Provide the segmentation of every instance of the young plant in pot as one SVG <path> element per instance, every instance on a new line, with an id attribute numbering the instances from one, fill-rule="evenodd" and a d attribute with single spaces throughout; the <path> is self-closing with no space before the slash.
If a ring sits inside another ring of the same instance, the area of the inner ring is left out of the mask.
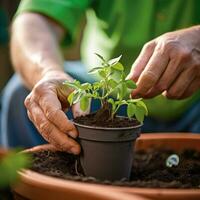
<path id="1" fill-rule="evenodd" d="M 23 168 L 26 168 L 30 166 L 32 162 L 31 156 L 29 154 L 21 153 L 17 152 L 20 150 L 14 149 L 16 150 L 11 150 L 1 149 L 1 146 L 0 148 L 0 199 L 6 200 L 7 199 L 13 199 L 10 186 L 14 186 L 19 180 L 19 175 L 17 172 Z"/>
<path id="2" fill-rule="evenodd" d="M 87 73 L 95 73 L 100 77 L 99 81 L 92 83 L 85 83 L 81 84 L 79 81 L 75 80 L 72 82 L 65 82 L 66 85 L 74 89 L 72 93 L 67 97 L 70 105 L 80 102 L 80 108 L 84 111 L 88 109 L 91 99 L 100 101 L 101 107 L 94 113 L 74 119 L 74 123 L 78 130 L 80 144 L 82 148 L 80 159 L 83 170 L 86 176 L 91 176 L 101 180 L 109 180 L 111 181 L 125 179 L 129 179 L 132 164 L 133 154 L 133 142 L 139 137 L 142 124 L 145 115 L 147 115 L 147 109 L 144 103 L 141 99 L 131 99 L 131 92 L 136 88 L 136 84 L 131 80 L 126 80 L 125 77 L 124 66 L 119 62 L 121 57 L 120 56 L 111 60 L 107 61 L 100 55 L 96 54 L 102 62 L 101 66 L 93 68 L 93 69 Z M 117 112 L 122 105 L 127 109 L 127 117 L 117 115 Z"/>

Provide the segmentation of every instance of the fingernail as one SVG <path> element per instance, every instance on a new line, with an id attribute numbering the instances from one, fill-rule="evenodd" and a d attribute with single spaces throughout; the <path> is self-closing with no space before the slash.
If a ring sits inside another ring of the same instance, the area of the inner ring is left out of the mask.
<path id="1" fill-rule="evenodd" d="M 73 139 L 77 138 L 77 134 L 73 131 L 69 131 L 68 134 L 69 135 L 73 138 L 75 138 Z"/>
<path id="2" fill-rule="evenodd" d="M 136 92 L 132 92 L 131 97 L 132 95 L 132 98 L 138 99 L 136 98 L 141 98 L 141 95 Z"/>
<path id="3" fill-rule="evenodd" d="M 138 80 L 139 75 L 138 74 L 137 72 L 133 71 L 130 73 L 129 73 L 127 77 L 126 78 L 126 79 L 130 79 L 135 81 Z"/>
<path id="4" fill-rule="evenodd" d="M 134 98 L 137 99 L 141 98 L 142 96 L 138 94 L 139 95 L 135 95 Z"/>
<path id="5" fill-rule="evenodd" d="M 163 91 L 165 92 L 162 92 L 162 95 L 166 97 L 167 95 L 167 91 Z"/>
<path id="6" fill-rule="evenodd" d="M 76 155 L 78 155 L 80 152 L 78 147 L 73 147 L 70 149 L 70 153 L 71 152 Z"/>
<path id="7" fill-rule="evenodd" d="M 132 74 L 130 73 L 129 73 L 126 78 L 126 80 L 132 79 L 131 78 Z"/>

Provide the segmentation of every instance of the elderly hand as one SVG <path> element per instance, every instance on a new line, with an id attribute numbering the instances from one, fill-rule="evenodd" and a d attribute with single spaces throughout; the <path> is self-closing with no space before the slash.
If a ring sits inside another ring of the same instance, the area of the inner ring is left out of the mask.
<path id="1" fill-rule="evenodd" d="M 130 73 L 127 78 L 133 80 L 137 82 L 137 88 L 132 94 L 133 97 L 138 97 L 151 98 L 162 93 L 168 98 L 173 99 L 182 99 L 192 95 L 196 91 L 200 88 L 200 26 L 196 26 L 190 28 L 172 32 L 167 33 L 145 44 L 139 56 L 133 65 Z"/>
<path id="2" fill-rule="evenodd" d="M 80 147 L 76 141 L 72 138 L 76 138 L 78 136 L 78 132 L 73 124 L 67 117 L 64 112 L 69 106 L 67 99 L 67 97 L 71 91 L 66 89 L 63 85 L 63 81 L 70 78 L 66 74 L 58 73 L 59 74 L 53 73 L 55 75 L 46 76 L 41 80 L 37 83 L 31 92 L 25 100 L 25 107 L 26 105 L 28 115 L 30 119 L 41 134 L 45 140 L 54 145 L 57 149 L 71 153 L 76 154 L 80 154 Z M 78 105 L 75 105 L 72 109 L 75 117 L 79 115 L 86 114 L 81 112 Z"/>

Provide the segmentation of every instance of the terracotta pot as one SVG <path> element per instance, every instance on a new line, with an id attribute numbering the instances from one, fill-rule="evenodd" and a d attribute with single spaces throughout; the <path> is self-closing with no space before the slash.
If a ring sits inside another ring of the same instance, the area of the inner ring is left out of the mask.
<path id="1" fill-rule="evenodd" d="M 144 150 L 150 148 L 157 148 L 168 147 L 173 150 L 180 151 L 186 149 L 193 149 L 199 151 L 200 151 L 200 135 L 196 134 L 188 133 L 167 133 L 157 134 L 150 133 L 152 134 L 143 134 L 137 141 L 135 148 L 138 150 Z M 156 200 L 199 200 L 200 198 L 200 189 L 166 189 L 143 188 L 121 187 L 114 187 L 115 190 L 131 194 L 135 194 L 139 195 Z"/>
<path id="2" fill-rule="evenodd" d="M 139 197 L 135 197 L 135 195 L 139 195 L 142 198 L 161 200 L 200 200 L 200 189 L 160 189 L 127 187 L 111 186 L 95 184 L 67 181 L 56 178 L 50 177 L 28 170 L 20 171 L 21 183 L 14 188 L 15 192 L 27 198 L 32 199 L 46 199 L 50 200 L 57 199 L 68 199 L 72 200 L 83 199 L 91 200 L 108 199 L 117 199 L 121 200 L 126 199 L 140 199 Z M 135 148 L 139 151 L 139 149 L 158 148 L 166 146 L 172 149 L 180 151 L 184 149 L 194 149 L 200 152 L 200 136 L 196 134 L 185 134 L 179 133 L 161 134 L 155 133 L 157 134 L 144 134 L 137 140 Z M 43 149 L 56 149 L 49 145 L 43 145 L 31 149 L 28 151 L 37 151 Z M 132 195 L 132 197 L 128 196 L 126 195 Z"/>
<path id="3" fill-rule="evenodd" d="M 108 180 L 113 181 L 118 180 L 125 179 L 129 180 L 132 166 L 133 156 L 134 156 L 133 152 L 133 148 L 136 140 L 139 136 L 141 131 L 141 124 L 138 124 L 131 127 L 115 128 L 100 127 L 88 126 L 73 122 L 78 130 L 79 134 L 79 141 L 82 148 L 80 159 L 85 175 L 94 177 L 100 180 Z"/>
<path id="4" fill-rule="evenodd" d="M 8 150 L 1 148 L 0 149 L 0 161 L 8 152 Z"/>

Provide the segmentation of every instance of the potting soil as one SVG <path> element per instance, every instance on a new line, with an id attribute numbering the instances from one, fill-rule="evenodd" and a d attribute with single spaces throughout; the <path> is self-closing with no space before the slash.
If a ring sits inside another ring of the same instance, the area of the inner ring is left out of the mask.
<path id="1" fill-rule="evenodd" d="M 138 121 L 133 118 L 133 119 L 126 118 L 122 117 L 116 117 L 113 119 L 108 119 L 108 116 L 104 115 L 100 117 L 97 117 L 94 112 L 91 114 L 85 116 L 81 116 L 74 119 L 74 121 L 80 124 L 88 126 L 101 127 L 113 128 L 130 127 L 135 126 L 141 124 Z"/>
<path id="2" fill-rule="evenodd" d="M 93 177 L 85 177 L 79 161 L 78 157 L 71 154 L 66 153 L 57 151 L 57 152 L 46 151 L 34 152 L 33 155 L 34 160 L 32 170 L 50 176 L 57 177 L 63 179 L 85 182 L 113 185 L 136 187 L 157 188 L 200 188 L 200 153 L 193 150 L 186 150 L 182 152 L 178 153 L 174 151 L 170 150 L 149 150 L 148 152 L 140 151 L 135 153 L 135 157 L 133 163 L 130 181 L 125 180 L 121 180 L 113 182 L 107 180 L 101 181 Z M 166 162 L 167 158 L 173 154 L 177 154 L 179 157 L 179 163 L 177 166 L 167 167 Z"/>

